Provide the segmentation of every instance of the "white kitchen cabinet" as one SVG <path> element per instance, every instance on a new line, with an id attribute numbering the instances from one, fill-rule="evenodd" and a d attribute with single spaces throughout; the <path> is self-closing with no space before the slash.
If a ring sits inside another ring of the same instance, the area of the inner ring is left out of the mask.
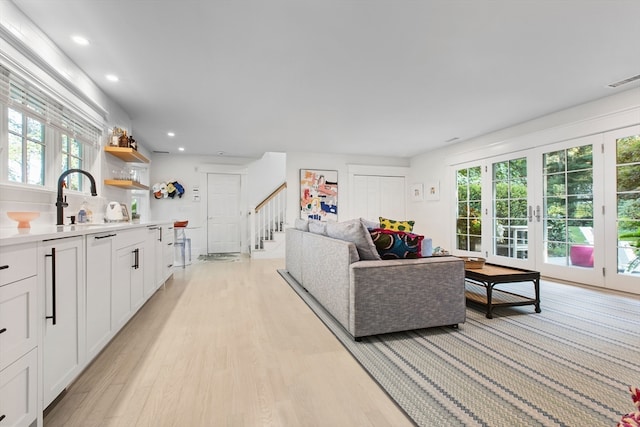
<path id="1" fill-rule="evenodd" d="M 85 287 L 86 291 L 86 339 L 87 357 L 89 361 L 98 354 L 111 339 L 113 332 L 111 321 L 111 294 L 112 272 L 112 261 L 114 249 L 114 240 L 117 236 L 117 232 L 102 232 L 86 236 L 86 282 Z"/>
<path id="2" fill-rule="evenodd" d="M 0 287 L 0 371 L 37 346 L 37 305 L 36 300 L 37 280 L 35 275 L 31 277 L 9 284 Z"/>
<path id="3" fill-rule="evenodd" d="M 131 304 L 132 316 L 141 307 L 146 300 L 144 297 L 144 291 L 145 249 L 145 241 L 140 241 L 133 250 L 134 254 L 134 265 L 132 266 L 130 278 L 131 282 Z"/>
<path id="4" fill-rule="evenodd" d="M 117 246 L 113 261 L 113 278 L 111 286 L 111 304 L 112 328 L 116 331 L 122 327 L 144 302 L 144 249 L 146 237 L 146 229 L 122 232 L 117 237 L 116 242 Z"/>
<path id="5" fill-rule="evenodd" d="M 26 427 L 35 425 L 36 419 L 40 420 L 37 402 L 37 386 L 38 382 L 37 373 L 37 350 L 34 349 L 1 371 L 0 372 L 0 416 L 4 418 L 0 421 L 0 426 Z"/>
<path id="6" fill-rule="evenodd" d="M 147 228 L 147 236 L 145 241 L 144 260 L 144 296 L 145 300 L 151 297 L 158 287 L 159 280 L 156 280 L 157 273 L 156 270 L 156 265 L 158 262 L 157 247 L 161 247 L 159 243 L 157 244 L 159 237 L 159 226 L 151 226 Z"/>
<path id="7" fill-rule="evenodd" d="M 165 229 L 163 241 L 164 244 L 163 249 L 163 261 L 162 265 L 163 283 L 171 277 L 174 261 L 174 235 L 173 226 L 164 226 L 164 231 Z"/>
<path id="8" fill-rule="evenodd" d="M 37 324 L 37 248 L 35 243 L 0 247 L 0 419 L 0 426 L 28 426 L 41 419 L 38 415 L 37 370 L 38 362 L 37 357 L 38 335 Z"/>
<path id="9" fill-rule="evenodd" d="M 174 243 L 173 226 L 165 225 L 159 226 L 159 236 L 156 245 L 156 255 L 157 259 L 156 266 L 156 275 L 157 287 L 163 285 L 172 273 L 172 270 L 174 258 L 174 249 L 173 245 Z"/>
<path id="10" fill-rule="evenodd" d="M 84 272 L 83 237 L 70 237 L 44 241 L 40 247 L 40 258 L 39 285 L 43 303 L 42 326 L 43 405 L 44 409 L 62 392 L 82 370 L 85 357 Z"/>

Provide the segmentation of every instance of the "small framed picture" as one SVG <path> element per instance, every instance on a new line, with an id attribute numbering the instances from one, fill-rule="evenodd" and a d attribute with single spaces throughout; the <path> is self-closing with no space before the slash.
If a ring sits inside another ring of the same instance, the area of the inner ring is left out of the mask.
<path id="1" fill-rule="evenodd" d="M 439 192 L 440 194 L 439 185 L 439 181 L 436 181 L 428 183 L 427 182 L 425 196 L 425 200 L 439 200 Z"/>
<path id="2" fill-rule="evenodd" d="M 410 190 L 411 194 L 410 195 L 412 201 L 416 202 L 423 201 L 424 199 L 423 188 L 423 184 L 421 183 L 411 184 Z"/>

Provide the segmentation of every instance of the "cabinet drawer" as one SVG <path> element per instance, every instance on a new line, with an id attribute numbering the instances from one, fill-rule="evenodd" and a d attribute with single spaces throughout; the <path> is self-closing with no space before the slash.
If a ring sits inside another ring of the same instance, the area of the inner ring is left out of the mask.
<path id="1" fill-rule="evenodd" d="M 4 368 L 25 354 L 37 345 L 36 327 L 37 321 L 36 315 L 37 311 L 36 300 L 37 278 L 34 276 L 0 287 L 0 369 Z"/>
<path id="2" fill-rule="evenodd" d="M 20 244 L 0 247 L 0 286 L 8 284 L 27 277 L 37 274 L 37 250 L 35 244 Z"/>
<path id="3" fill-rule="evenodd" d="M 37 418 L 37 350 L 34 349 L 26 355 L 15 362 L 0 372 L 0 416 L 4 415 L 5 418 L 0 422 L 0 425 L 26 427 L 32 425 Z"/>

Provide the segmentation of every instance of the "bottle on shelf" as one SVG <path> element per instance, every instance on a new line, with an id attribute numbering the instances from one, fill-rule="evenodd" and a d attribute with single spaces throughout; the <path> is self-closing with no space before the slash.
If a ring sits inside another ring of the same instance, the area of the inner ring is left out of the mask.
<path id="1" fill-rule="evenodd" d="M 129 139 L 127 135 L 127 131 L 125 129 L 119 139 L 119 146 L 121 147 L 125 147 L 125 148 L 129 147 Z"/>

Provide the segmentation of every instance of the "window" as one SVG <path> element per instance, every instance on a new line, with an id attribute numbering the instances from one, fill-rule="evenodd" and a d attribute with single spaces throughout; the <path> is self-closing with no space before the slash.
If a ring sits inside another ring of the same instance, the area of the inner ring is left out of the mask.
<path id="1" fill-rule="evenodd" d="M 3 160 L 1 181 L 50 187 L 54 187 L 61 172 L 70 169 L 87 169 L 97 157 L 102 125 L 91 119 L 74 106 L 62 104 L 57 95 L 53 96 L 48 90 L 43 90 L 0 65 L 0 116 L 5 122 L 0 124 L 3 133 L 0 137 L 0 145 L 6 148 L 7 155 Z M 84 174 L 72 174 L 67 177 L 67 185 L 70 190 L 83 191 Z"/>
<path id="2" fill-rule="evenodd" d="M 13 109 L 8 108 L 8 181 L 17 182 L 39 185 L 44 185 L 45 135 L 45 127 L 42 122 Z"/>
<path id="3" fill-rule="evenodd" d="M 82 169 L 83 163 L 83 144 L 79 141 L 65 134 L 61 134 L 61 148 L 62 160 L 61 171 L 65 171 L 71 169 Z M 70 190 L 82 191 L 83 186 L 82 183 L 83 174 L 73 173 L 67 176 L 67 185 Z"/>
<path id="4" fill-rule="evenodd" d="M 456 249 L 471 251 L 481 251 L 481 201 L 482 203 L 481 166 L 456 170 L 457 194 L 457 210 L 456 233 Z"/>

